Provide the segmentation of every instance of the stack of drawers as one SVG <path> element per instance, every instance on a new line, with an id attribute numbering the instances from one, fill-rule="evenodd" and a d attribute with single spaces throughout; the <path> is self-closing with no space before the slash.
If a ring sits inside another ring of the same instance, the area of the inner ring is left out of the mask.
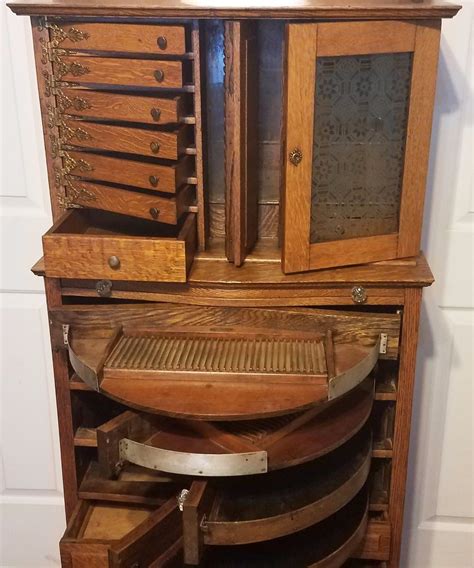
<path id="1" fill-rule="evenodd" d="M 195 78 L 200 74 L 193 50 L 192 26 L 183 24 L 155 25 L 63 21 L 49 26 L 49 42 L 43 42 L 43 60 L 50 63 L 51 75 L 47 75 L 48 114 L 59 206 L 68 209 L 82 208 L 87 211 L 73 212 L 45 237 L 46 272 L 52 276 L 73 275 L 61 235 L 66 234 L 79 250 L 90 249 L 82 234 L 110 234 L 109 227 L 114 226 L 116 241 L 102 237 L 101 252 L 93 244 L 86 272 L 74 274 L 79 278 L 109 278 L 147 280 L 146 270 L 134 269 L 127 240 L 119 237 L 138 237 L 137 250 L 141 247 L 148 252 L 150 263 L 166 264 L 163 249 L 168 249 L 167 257 L 176 256 L 162 273 L 155 268 L 153 280 L 184 281 L 195 246 L 196 185 L 196 160 L 201 151 L 196 141 Z M 85 260 L 79 253 L 78 264 Z"/>

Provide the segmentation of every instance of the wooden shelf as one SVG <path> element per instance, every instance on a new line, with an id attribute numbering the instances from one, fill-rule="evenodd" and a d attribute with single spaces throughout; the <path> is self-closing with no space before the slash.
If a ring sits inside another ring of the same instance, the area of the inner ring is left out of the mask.
<path id="1" fill-rule="evenodd" d="M 97 434 L 95 428 L 91 428 L 79 427 L 76 431 L 74 437 L 74 445 L 80 447 L 97 447 Z"/>

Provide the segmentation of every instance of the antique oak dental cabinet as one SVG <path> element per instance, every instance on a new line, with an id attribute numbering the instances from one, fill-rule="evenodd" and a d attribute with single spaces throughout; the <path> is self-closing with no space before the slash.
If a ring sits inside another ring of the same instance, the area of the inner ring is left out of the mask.
<path id="1" fill-rule="evenodd" d="M 272 3 L 161 0 L 19 0 L 9 5 L 14 12 L 31 17 L 54 225 L 43 237 L 44 258 L 33 269 L 44 277 L 49 311 L 61 446 L 67 528 L 59 546 L 63 568 L 176 566 L 277 567 L 399 566 L 421 293 L 434 279 L 419 248 L 442 18 L 454 17 L 460 7 L 440 1 L 358 0 L 348 6 L 324 0 Z"/>

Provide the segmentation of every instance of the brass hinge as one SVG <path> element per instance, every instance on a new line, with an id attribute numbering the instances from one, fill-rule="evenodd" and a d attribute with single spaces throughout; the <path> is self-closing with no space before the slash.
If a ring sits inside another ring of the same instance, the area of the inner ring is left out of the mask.
<path id="1" fill-rule="evenodd" d="M 59 155 L 62 159 L 63 168 L 55 168 L 55 184 L 57 188 L 70 182 L 69 174 L 75 170 L 77 170 L 76 174 L 80 175 L 94 170 L 93 166 L 90 163 L 83 159 L 75 159 L 66 152 L 60 150 Z"/>
<path id="2" fill-rule="evenodd" d="M 83 187 L 76 187 L 72 185 L 70 180 L 66 180 L 66 184 L 64 190 L 64 195 L 58 195 L 58 203 L 63 209 L 82 208 L 83 206 L 75 202 L 78 200 L 87 201 L 97 201 L 97 196 Z"/>
<path id="3" fill-rule="evenodd" d="M 62 326 L 63 342 L 65 346 L 68 346 L 69 344 L 69 327 L 71 327 L 67 324 L 63 324 Z"/>

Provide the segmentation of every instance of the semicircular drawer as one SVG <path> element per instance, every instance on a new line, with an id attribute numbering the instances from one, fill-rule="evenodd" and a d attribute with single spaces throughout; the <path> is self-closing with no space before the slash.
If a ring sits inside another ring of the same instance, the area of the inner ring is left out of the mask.
<path id="1" fill-rule="evenodd" d="M 307 529 L 291 535 L 262 543 L 240 546 L 223 546 L 209 547 L 207 554 L 207 563 L 214 568 L 240 568 L 244 566 L 248 568 L 260 568 L 265 565 L 274 568 L 287 568 L 290 562 L 291 566 L 314 568 L 339 568 L 355 551 L 363 539 L 367 525 L 367 496 L 364 488 L 354 499 L 336 513 L 327 519 Z"/>
<path id="2" fill-rule="evenodd" d="M 201 539 L 205 545 L 241 545 L 271 540 L 295 533 L 318 523 L 337 512 L 354 498 L 366 483 L 370 469 L 371 455 L 370 433 L 366 429 L 354 439 L 329 455 L 307 464 L 281 472 L 275 472 L 249 479 L 228 481 L 220 480 L 218 484 L 211 481 L 196 481 L 190 487 L 188 498 L 184 503 L 184 539 L 188 538 L 186 529 L 190 529 L 189 540 L 196 532 L 192 526 L 192 520 L 200 525 Z M 205 515 L 204 521 L 199 519 L 199 515 Z"/>
<path id="3" fill-rule="evenodd" d="M 87 326 L 87 312 L 75 321 L 86 323 L 78 328 L 70 324 L 68 345 L 70 360 L 79 377 L 91 387 L 133 408 L 152 413 L 197 420 L 228 421 L 258 419 L 284 415 L 309 409 L 338 398 L 359 385 L 371 372 L 379 357 L 381 331 L 385 329 L 398 338 L 400 319 L 399 314 L 348 314 L 337 316 L 333 312 L 302 310 L 276 310 L 202 309 L 189 306 L 184 314 L 177 307 L 160 311 L 159 323 L 153 316 L 138 317 L 129 323 L 126 317 L 116 319 L 113 327 L 105 320 L 102 330 L 98 324 Z M 172 314 L 179 311 L 179 322 Z"/>
<path id="4" fill-rule="evenodd" d="M 371 412 L 373 397 L 373 381 L 369 380 L 336 403 L 328 404 L 325 410 L 320 409 L 281 418 L 247 422 L 229 423 L 217 423 L 177 420 L 127 411 L 97 428 L 96 433 L 99 465 L 104 476 L 111 479 L 127 462 L 153 470 L 185 475 L 212 477 L 231 477 L 260 474 L 309 462 L 326 454 L 341 446 L 364 426 Z"/>

